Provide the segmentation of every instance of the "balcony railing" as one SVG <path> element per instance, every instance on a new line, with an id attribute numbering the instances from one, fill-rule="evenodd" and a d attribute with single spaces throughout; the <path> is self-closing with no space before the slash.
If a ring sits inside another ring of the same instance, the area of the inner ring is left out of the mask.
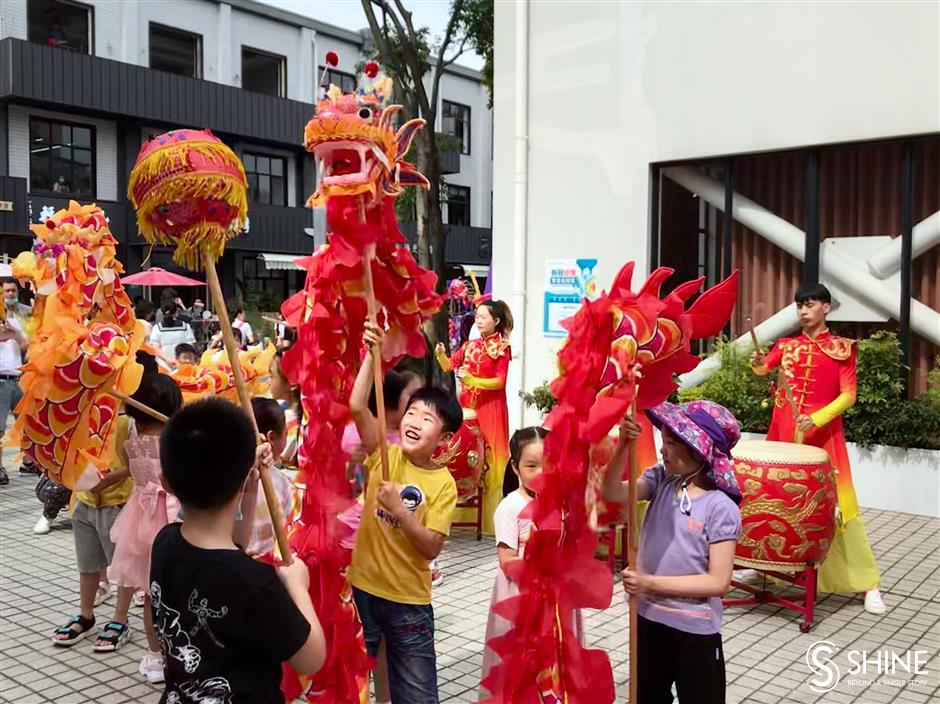
<path id="1" fill-rule="evenodd" d="M 223 84 L 163 72 L 144 67 L 12 38 L 0 40 L 0 100 L 8 98 L 61 106 L 73 112 L 84 111 L 108 117 L 123 116 L 181 127 L 203 128 L 210 125 L 216 131 L 296 146 L 314 107 L 298 101 L 266 95 Z"/>

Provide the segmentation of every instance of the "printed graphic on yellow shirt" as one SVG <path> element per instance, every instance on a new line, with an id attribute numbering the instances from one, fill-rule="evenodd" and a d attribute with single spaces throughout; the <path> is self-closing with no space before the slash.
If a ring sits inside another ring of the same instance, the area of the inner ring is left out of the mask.
<path id="1" fill-rule="evenodd" d="M 415 514 L 418 508 L 422 506 L 425 502 L 423 493 L 419 486 L 409 484 L 400 489 L 399 494 L 403 505 L 408 509 L 410 513 Z M 395 517 L 380 506 L 376 506 L 376 516 L 394 528 L 400 528 L 400 521 Z"/>

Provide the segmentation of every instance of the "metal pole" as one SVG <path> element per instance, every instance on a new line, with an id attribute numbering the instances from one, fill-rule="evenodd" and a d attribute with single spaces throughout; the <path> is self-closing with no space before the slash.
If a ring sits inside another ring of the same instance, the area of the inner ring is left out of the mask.
<path id="1" fill-rule="evenodd" d="M 805 193 L 804 208 L 805 216 L 804 273 L 803 280 L 805 285 L 811 285 L 819 282 L 819 256 L 820 234 L 819 211 L 819 150 L 810 150 L 807 154 L 805 169 Z"/>
<path id="2" fill-rule="evenodd" d="M 914 163 L 911 143 L 907 142 L 904 147 L 902 170 L 901 247 L 901 259 L 900 278 L 901 282 L 899 319 L 900 337 L 904 365 L 909 367 L 911 359 L 911 323 L 912 273 L 913 217 Z M 910 376 L 908 373 L 905 377 L 905 390 L 909 392 Z"/>

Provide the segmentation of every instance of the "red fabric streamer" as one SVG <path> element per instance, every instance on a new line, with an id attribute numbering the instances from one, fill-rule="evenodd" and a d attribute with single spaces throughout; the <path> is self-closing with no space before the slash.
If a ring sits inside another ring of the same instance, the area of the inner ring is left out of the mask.
<path id="1" fill-rule="evenodd" d="M 346 473 L 347 458 L 341 447 L 342 434 L 350 418 L 348 401 L 360 362 L 361 342 L 367 305 L 364 296 L 362 253 L 368 245 L 376 245 L 372 269 L 375 293 L 388 331 L 383 346 L 383 363 L 390 368 L 406 354 L 421 356 L 427 347 L 420 325 L 441 306 L 442 298 L 435 293 L 436 275 L 421 268 L 407 249 L 400 246 L 405 240 L 396 223 L 392 197 L 386 197 L 380 207 L 364 211 L 365 222 L 360 222 L 359 197 L 335 196 L 328 200 L 327 217 L 331 229 L 327 245 L 307 260 L 307 276 L 304 290 L 281 307 L 285 317 L 299 319 L 297 343 L 283 356 L 281 367 L 287 377 L 300 387 L 306 425 L 299 457 L 302 483 L 306 486 L 301 515 L 292 532 L 291 547 L 311 569 L 311 596 L 327 637 L 328 655 L 323 668 L 307 683 L 286 668 L 282 689 L 290 699 L 305 693 L 309 701 L 346 703 L 358 701 L 368 667 L 361 627 L 345 574 L 352 554 L 339 543 L 347 529 L 336 517 L 353 503 Z"/>

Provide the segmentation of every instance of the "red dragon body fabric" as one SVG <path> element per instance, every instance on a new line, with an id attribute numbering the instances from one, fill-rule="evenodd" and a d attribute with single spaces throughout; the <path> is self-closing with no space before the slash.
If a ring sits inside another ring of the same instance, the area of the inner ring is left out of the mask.
<path id="1" fill-rule="evenodd" d="M 348 401 L 361 359 L 363 327 L 367 311 L 363 253 L 374 252 L 370 264 L 381 322 L 387 331 L 383 348 L 383 361 L 390 366 L 406 354 L 424 356 L 427 346 L 420 326 L 439 308 L 443 300 L 435 293 L 436 275 L 420 267 L 406 247 L 395 217 L 394 200 L 405 185 L 427 185 L 427 181 L 402 159 L 423 121 L 415 118 L 394 131 L 391 119 L 401 106 L 383 106 L 392 82 L 380 78 L 355 94 L 343 94 L 333 85 L 305 129 L 305 145 L 317 158 L 321 183 L 308 204 L 327 207 L 328 242 L 311 256 L 298 261 L 307 271 L 305 289 L 284 304 L 281 312 L 299 329 L 296 343 L 282 358 L 281 368 L 290 381 L 299 385 L 306 424 L 299 454 L 300 480 L 306 486 L 300 519 L 292 528 L 291 547 L 311 569 L 311 596 L 327 637 L 328 655 L 323 668 L 311 679 L 299 677 L 286 668 L 282 687 L 288 700 L 303 695 L 310 701 L 348 704 L 360 701 L 369 665 L 359 620 L 345 574 L 352 553 L 340 543 L 350 530 L 337 517 L 354 502 L 346 472 L 347 457 L 341 448 L 342 433 L 350 418 Z"/>
<path id="2" fill-rule="evenodd" d="M 665 268 L 654 271 L 637 294 L 630 289 L 633 263 L 621 268 L 610 291 L 593 301 L 584 300 L 577 314 L 563 322 L 569 336 L 559 355 L 560 375 L 550 387 L 558 402 L 544 424 L 551 430 L 544 443 L 544 471 L 536 481 L 537 497 L 526 510 L 537 527 L 527 544 L 524 559 L 509 576 L 520 585 L 520 595 L 497 604 L 498 612 L 513 623 L 513 630 L 487 644 L 502 658 L 483 683 L 492 694 L 490 704 L 602 704 L 614 701 L 615 692 L 610 662 L 604 650 L 583 648 L 572 628 L 577 608 L 607 609 L 612 597 L 612 580 L 605 564 L 593 558 L 597 537 L 590 524 L 592 492 L 586 492 L 592 481 L 591 450 L 625 414 L 636 396 L 639 410 L 657 405 L 675 389 L 674 375 L 691 370 L 700 360 L 690 352 L 690 340 L 716 335 L 728 319 L 736 299 L 737 273 L 702 294 L 687 310 L 684 304 L 701 289 L 702 279 L 682 284 L 662 299 L 658 288 L 673 271 Z"/>

